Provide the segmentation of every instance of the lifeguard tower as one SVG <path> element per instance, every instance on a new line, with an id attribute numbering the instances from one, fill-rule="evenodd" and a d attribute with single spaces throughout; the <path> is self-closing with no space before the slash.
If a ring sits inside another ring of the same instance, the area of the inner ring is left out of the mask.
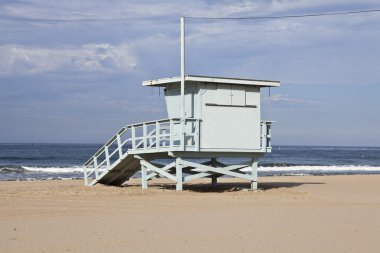
<path id="1" fill-rule="evenodd" d="M 257 189 L 257 163 L 259 158 L 267 152 L 271 152 L 271 121 L 262 121 L 260 115 L 260 87 L 276 87 L 281 84 L 277 81 L 272 81 L 200 76 L 186 76 L 184 98 L 185 105 L 184 109 L 185 119 L 181 120 L 181 77 L 144 81 L 143 86 L 164 87 L 165 98 L 168 118 L 160 120 L 128 125 L 122 128 L 93 156 L 86 162 L 84 176 L 86 185 L 93 185 L 99 183 L 110 185 L 120 185 L 124 183 L 141 169 L 142 185 L 143 190 L 148 187 L 148 181 L 159 176 L 168 178 L 176 182 L 176 190 L 182 190 L 183 183 L 196 179 L 206 177 L 211 178 L 212 184 L 216 184 L 217 178 L 225 175 L 245 179 L 251 182 L 251 189 Z M 226 165 L 217 160 L 228 157 L 239 158 L 248 158 L 249 162 L 240 164 Z M 151 161 L 162 158 L 174 160 L 166 165 L 161 165 Z M 241 168 L 252 166 L 252 173 L 248 174 L 240 172 Z M 209 159 L 207 162 L 199 163 L 194 162 L 192 158 Z"/>
<path id="2" fill-rule="evenodd" d="M 163 87 L 164 91 L 168 118 L 155 121 L 151 121 L 124 126 L 84 164 L 84 178 L 86 187 L 99 183 L 118 186 L 123 184 L 137 172 L 141 170 L 142 189 L 147 189 L 148 181 L 158 177 L 165 177 L 175 182 L 177 190 L 181 191 L 185 182 L 201 178 L 210 178 L 213 185 L 217 185 L 217 178 L 224 176 L 229 176 L 248 180 L 251 184 L 251 189 L 257 189 L 257 169 L 258 159 L 266 153 L 271 151 L 271 121 L 262 121 L 260 113 L 260 89 L 264 87 L 279 87 L 280 81 L 274 81 L 203 76 L 185 75 L 184 48 L 184 18 L 181 18 L 181 76 L 161 79 L 144 81 L 143 86 Z M 218 158 L 245 158 L 246 162 L 239 164 L 224 164 Z M 251 174 L 246 174 L 240 170 L 248 166 L 252 168 Z M 156 163 L 157 159 L 165 159 L 171 162 L 164 164 Z"/>

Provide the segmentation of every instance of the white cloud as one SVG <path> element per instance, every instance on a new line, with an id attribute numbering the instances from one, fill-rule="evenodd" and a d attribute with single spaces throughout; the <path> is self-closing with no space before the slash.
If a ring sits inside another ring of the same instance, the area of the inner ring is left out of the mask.
<path id="1" fill-rule="evenodd" d="M 96 72 L 123 72 L 132 70 L 137 65 L 136 60 L 132 53 L 128 44 L 120 44 L 115 46 L 108 44 L 86 44 L 78 47 L 67 46 L 63 47 L 51 47 L 47 48 L 37 47 L 29 47 L 18 45 L 0 45 L 0 74 L 12 74 L 16 73 L 29 74 L 57 71 L 73 71 Z"/>
<path id="2" fill-rule="evenodd" d="M 374 1 L 366 0 L 358 2 L 351 0 L 324 0 L 316 1 L 306 0 L 238 1 L 137 1 L 108 0 L 86 1 L 31 0 L 24 2 L 9 2 L 0 7 L 0 22 L 6 20 L 7 25 L 1 26 L 2 40 L 8 45 L 0 46 L 0 74 L 9 73 L 35 73 L 60 70 L 87 71 L 101 71 L 106 72 L 131 70 L 136 64 L 136 57 L 142 63 L 139 71 L 149 76 L 175 75 L 178 71 L 179 45 L 179 28 L 178 19 L 179 15 L 200 16 L 266 16 L 368 9 L 375 5 Z M 251 21 L 202 21 L 188 20 L 186 24 L 186 36 L 187 69 L 189 73 L 211 75 L 237 76 L 268 79 L 278 79 L 287 83 L 373 83 L 378 82 L 377 67 L 380 37 L 376 30 L 380 20 L 379 13 L 312 18 Z M 117 22 L 129 18 L 138 18 L 146 21 Z M 68 44 L 74 46 L 57 48 L 48 47 L 57 44 Z M 86 23 L 81 21 L 100 21 L 93 23 Z M 129 44 L 116 44 L 126 40 Z M 40 45 L 33 48 L 24 45 Z M 85 44 L 90 43 L 108 43 L 106 44 Z M 101 54 L 99 48 L 105 51 Z"/>
<path id="3" fill-rule="evenodd" d="M 77 141 L 95 141 L 107 137 L 106 130 L 126 123 L 160 118 L 166 113 L 162 97 L 148 95 L 153 93 L 140 85 L 141 80 L 177 75 L 179 71 L 179 16 L 241 17 L 246 16 L 270 16 L 372 9 L 378 9 L 380 1 L 366 0 L 359 1 L 351 0 L 240 0 L 206 0 L 180 1 L 164 0 L 97 0 L 93 1 L 75 0 L 2 0 L 0 4 L 0 88 L 2 117 L 7 124 L 2 124 L 4 136 L 0 136 L 10 141 L 20 140 L 19 132 L 23 132 L 26 140 L 66 141 L 79 132 Z M 346 112 L 357 111 L 361 122 L 377 124 L 373 120 L 379 106 L 376 96 L 379 82 L 378 68 L 380 37 L 378 31 L 380 13 L 295 19 L 240 21 L 224 21 L 186 20 L 186 27 L 186 70 L 188 74 L 216 75 L 281 80 L 282 86 L 278 89 L 274 89 L 270 100 L 263 95 L 264 113 L 277 115 L 271 118 L 283 123 L 277 125 L 280 139 L 287 129 L 295 129 L 294 124 L 298 121 L 313 123 L 316 137 L 325 122 L 315 120 L 315 116 L 309 109 L 319 112 L 324 111 L 334 119 L 343 113 L 338 122 L 345 124 Z M 46 130 L 41 132 L 37 129 L 52 129 L 65 133 L 58 137 L 46 137 Z M 102 75 L 74 75 L 70 72 L 101 72 Z M 102 73 L 128 72 L 128 75 L 115 75 L 111 77 Z M 304 133 L 298 132 L 292 139 L 305 138 Z M 334 134 L 326 135 L 330 142 L 336 140 Z M 357 89 L 358 84 L 368 84 L 369 88 Z M 350 127 L 338 133 L 354 131 L 354 126 Z M 54 75 L 37 75 L 54 71 Z M 139 65 L 137 71 L 132 71 L 138 61 Z M 326 93 L 313 92 L 325 88 Z M 348 85 L 347 89 L 336 84 Z M 27 125 L 29 131 L 21 129 Z M 68 124 L 73 131 L 67 131 Z"/>
<path id="4" fill-rule="evenodd" d="M 345 36 L 362 36 L 375 38 L 379 38 L 378 34 L 374 32 L 373 24 L 377 24 L 380 20 L 380 14 L 369 15 L 333 16 L 298 19 L 285 19 L 245 21 L 237 20 L 223 20 L 195 22 L 192 20 L 188 21 L 187 40 L 191 43 L 204 47 L 212 43 L 218 41 L 217 46 L 232 45 L 236 47 L 257 48 L 269 47 L 275 45 L 294 46 L 301 45 L 316 45 L 323 41 L 327 40 L 332 41 L 341 39 Z"/>
<path id="5" fill-rule="evenodd" d="M 320 102 L 313 100 L 308 100 L 300 98 L 289 97 L 289 96 L 283 94 L 277 93 L 278 94 L 273 94 L 269 97 L 263 98 L 264 102 L 273 102 L 277 104 L 295 105 L 306 106 L 315 106 L 319 104 L 320 104 Z"/>
<path id="6" fill-rule="evenodd" d="M 4 3 L 0 11 L 0 15 L 13 19 L 17 18 L 36 21 L 41 20 L 77 21 L 84 20 L 113 20 L 133 18 L 162 17 L 178 17 L 182 15 L 191 16 L 231 17 L 234 16 L 261 16 L 285 13 L 290 12 L 314 12 L 320 9 L 341 10 L 348 6 L 364 6 L 368 8 L 378 5 L 374 0 L 361 0 L 359 5 L 358 1 L 350 0 L 321 0 L 317 1 L 305 0 L 299 0 L 247 1 L 204 1 L 200 0 L 188 1 L 173 1 L 169 0 L 155 1 L 149 1 L 131 0 L 127 1 L 119 0 L 106 0 L 88 1 L 68 0 L 64 1 L 54 0 L 30 0 L 22 2 L 12 2 Z"/>

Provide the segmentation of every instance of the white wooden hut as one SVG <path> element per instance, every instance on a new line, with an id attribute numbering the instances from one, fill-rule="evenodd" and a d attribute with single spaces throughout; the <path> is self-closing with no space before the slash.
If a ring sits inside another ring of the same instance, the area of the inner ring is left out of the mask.
<path id="1" fill-rule="evenodd" d="M 141 169 L 142 188 L 146 190 L 149 181 L 159 176 L 169 178 L 175 182 L 177 190 L 182 190 L 183 183 L 196 179 L 206 177 L 211 179 L 212 184 L 217 184 L 217 178 L 225 175 L 245 179 L 251 182 L 251 189 L 257 189 L 257 163 L 259 158 L 267 152 L 271 152 L 271 121 L 265 121 L 261 119 L 260 91 L 262 87 L 278 87 L 281 82 L 275 81 L 190 75 L 185 77 L 175 77 L 144 81 L 143 86 L 164 87 L 168 118 L 160 120 L 128 125 L 123 127 L 97 152 L 85 164 L 84 176 L 86 185 L 93 185 L 99 183 L 114 185 L 121 185 Z M 229 157 L 246 158 L 246 162 L 239 164 L 223 164 L 217 159 Z M 159 164 L 154 161 L 161 158 L 172 159 L 169 164 Z M 239 170 L 248 166 L 252 167 L 252 173 L 247 174 Z M 195 162 L 193 158 L 208 158 L 207 162 Z"/>

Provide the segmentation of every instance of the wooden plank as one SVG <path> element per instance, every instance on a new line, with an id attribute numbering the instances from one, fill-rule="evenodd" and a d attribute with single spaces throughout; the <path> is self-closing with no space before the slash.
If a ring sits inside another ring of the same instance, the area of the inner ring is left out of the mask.
<path id="1" fill-rule="evenodd" d="M 175 162 L 173 162 L 161 168 L 161 170 L 166 171 L 172 169 L 174 166 L 175 168 Z M 147 177 L 148 181 L 149 180 L 157 176 L 160 173 L 154 172 L 150 173 L 149 173 Z"/>
<path id="2" fill-rule="evenodd" d="M 188 182 L 189 181 L 206 177 L 214 176 L 215 178 L 223 175 L 223 172 L 218 173 L 214 172 L 199 172 L 199 173 L 191 175 L 184 177 L 184 182 Z M 233 171 L 241 168 L 246 167 L 246 165 L 231 165 L 233 166 L 229 166 L 222 168 L 225 170 Z M 215 161 L 213 161 L 217 163 L 219 162 Z M 205 165 L 205 163 L 201 164 L 204 165 Z M 208 162 L 206 163 L 210 163 L 212 162 Z M 215 176 L 216 175 L 218 176 Z"/>
<path id="3" fill-rule="evenodd" d="M 257 162 L 254 158 L 252 161 L 252 167 L 251 165 L 252 170 L 251 175 L 252 175 L 251 188 L 252 190 L 256 190 L 258 189 L 258 185 L 257 183 L 258 179 L 257 170 L 258 160 Z"/>
<path id="4" fill-rule="evenodd" d="M 183 162 L 181 158 L 176 158 L 176 190 L 178 191 L 182 191 L 183 189 L 183 185 L 182 168 L 182 162 Z"/>
<path id="5" fill-rule="evenodd" d="M 142 164 L 141 165 L 141 174 L 142 188 L 143 190 L 148 188 L 147 177 L 147 167 Z M 141 159 L 140 163 L 142 161 Z"/>
<path id="6" fill-rule="evenodd" d="M 220 168 L 216 168 L 199 164 L 183 160 L 183 164 L 199 169 L 206 171 L 206 172 L 209 171 L 222 174 L 227 175 L 234 177 L 250 180 L 252 180 L 252 177 L 253 176 L 244 174 L 231 171 L 231 170 L 236 169 L 236 166 L 243 166 L 241 165 L 232 165 L 224 168 L 218 167 Z"/>
<path id="7" fill-rule="evenodd" d="M 146 168 L 155 172 L 166 177 L 171 180 L 176 181 L 176 177 L 174 176 L 162 169 L 154 166 L 148 162 L 144 160 L 141 160 L 140 163 L 144 166 L 146 166 Z"/>

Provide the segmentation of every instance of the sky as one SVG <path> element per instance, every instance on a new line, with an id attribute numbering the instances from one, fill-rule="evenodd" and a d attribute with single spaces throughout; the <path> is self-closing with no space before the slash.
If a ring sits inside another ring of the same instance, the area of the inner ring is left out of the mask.
<path id="1" fill-rule="evenodd" d="M 167 117 L 164 98 L 157 88 L 144 87 L 140 84 L 145 80 L 176 76 L 180 75 L 180 16 L 236 17 L 259 16 L 274 16 L 380 9 L 380 0 L 348 0 L 208 1 L 196 0 L 192 1 L 100 0 L 89 1 L 73 0 L 60 1 L 56 0 L 0 0 L 0 143 L 103 143 L 124 125 Z M 262 89 L 262 119 L 275 121 L 273 128 L 273 145 L 309 145 L 380 146 L 380 12 L 352 15 L 289 19 L 255 20 L 186 20 L 186 74 L 277 80 L 281 80 L 281 87 L 268 89 Z"/>

